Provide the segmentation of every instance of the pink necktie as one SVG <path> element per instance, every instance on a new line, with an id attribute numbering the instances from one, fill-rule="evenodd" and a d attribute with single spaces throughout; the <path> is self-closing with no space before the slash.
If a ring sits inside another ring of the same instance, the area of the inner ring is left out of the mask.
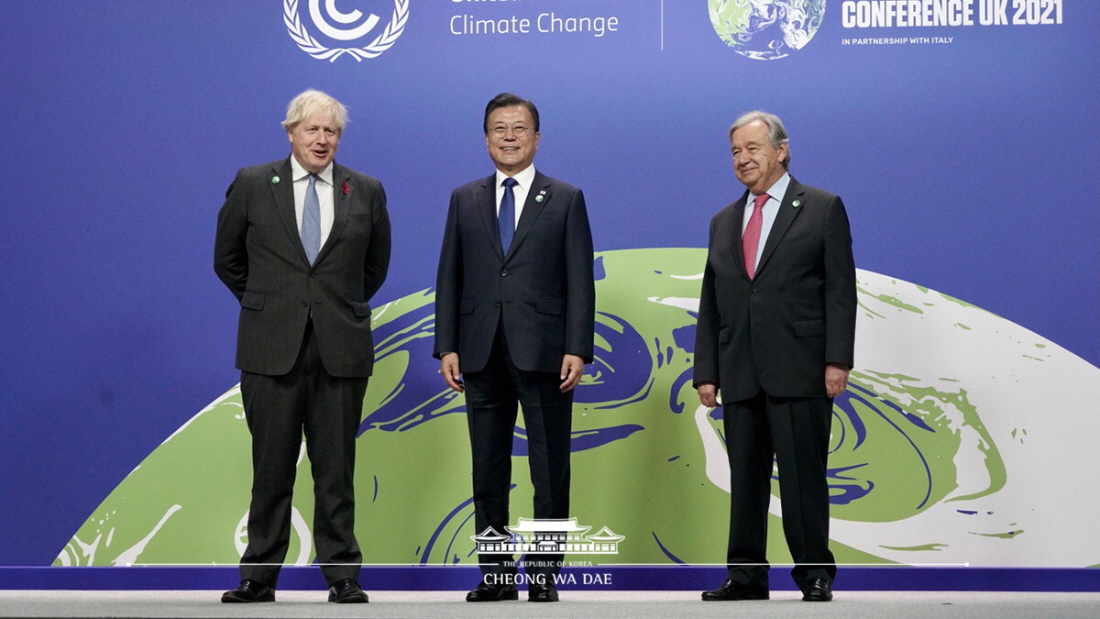
<path id="1" fill-rule="evenodd" d="M 749 278 L 753 279 L 755 275 L 756 257 L 762 229 L 762 208 L 769 198 L 768 194 L 757 195 L 754 201 L 754 208 L 743 235 L 743 253 L 746 270 Z"/>

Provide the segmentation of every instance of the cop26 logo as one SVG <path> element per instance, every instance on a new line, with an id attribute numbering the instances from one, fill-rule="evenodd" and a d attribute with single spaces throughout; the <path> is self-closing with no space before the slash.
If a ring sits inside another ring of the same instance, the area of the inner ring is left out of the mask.
<path id="1" fill-rule="evenodd" d="M 824 18 L 826 0 L 709 0 L 709 12 L 712 24 L 719 37 L 741 55 L 758 60 L 773 60 L 784 57 L 806 45 L 820 27 Z"/>
<path id="2" fill-rule="evenodd" d="M 332 48 L 318 41 L 306 26 L 299 12 L 299 0 L 284 0 L 284 20 L 289 34 L 301 50 L 318 59 L 326 59 L 332 62 L 341 55 L 348 54 L 360 61 L 365 58 L 374 58 L 391 47 L 404 30 L 408 16 L 408 0 L 394 0 L 395 7 L 389 22 L 369 44 L 361 47 L 336 47 L 341 43 L 361 40 L 372 32 L 382 18 L 373 14 L 364 15 L 359 9 L 345 12 L 338 9 L 334 0 L 319 0 L 304 0 L 303 4 L 308 4 L 308 20 L 325 39 L 334 43 Z"/>

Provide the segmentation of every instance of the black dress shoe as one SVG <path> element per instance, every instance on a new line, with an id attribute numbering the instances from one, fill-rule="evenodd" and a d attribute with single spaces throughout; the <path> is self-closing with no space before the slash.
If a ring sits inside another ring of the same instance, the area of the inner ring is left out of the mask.
<path id="1" fill-rule="evenodd" d="M 702 592 L 702 601 L 709 601 L 765 600 L 769 599 L 769 591 L 768 587 L 757 584 L 740 583 L 727 579 L 718 589 Z"/>
<path id="2" fill-rule="evenodd" d="M 328 601 L 338 603 L 368 603 L 369 599 L 367 595 L 356 581 L 352 579 L 343 579 L 332 585 L 329 590 Z"/>
<path id="3" fill-rule="evenodd" d="M 240 603 L 275 602 L 275 590 L 272 588 L 252 580 L 244 580 L 234 589 L 223 593 L 221 600 L 224 603 Z"/>
<path id="4" fill-rule="evenodd" d="M 559 602 L 559 597 L 558 592 L 553 584 L 535 584 L 533 583 L 529 585 L 528 598 L 528 602 Z"/>
<path id="5" fill-rule="evenodd" d="M 514 584 L 488 584 L 482 581 L 476 589 L 469 592 L 466 597 L 466 602 L 490 602 L 510 600 L 518 600 L 518 590 Z"/>
<path id="6" fill-rule="evenodd" d="M 804 591 L 803 601 L 816 602 L 827 602 L 833 599 L 832 587 L 830 582 L 824 578 L 815 578 L 808 582 Z"/>

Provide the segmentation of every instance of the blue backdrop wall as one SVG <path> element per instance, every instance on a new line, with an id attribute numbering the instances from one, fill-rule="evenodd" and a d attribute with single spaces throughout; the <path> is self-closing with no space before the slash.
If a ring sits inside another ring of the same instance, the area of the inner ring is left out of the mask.
<path id="1" fill-rule="evenodd" d="M 836 191 L 849 206 L 858 268 L 937 290 L 998 315 L 1062 349 L 1095 378 L 1100 353 L 1100 3 L 1095 0 L 977 0 L 766 2 L 659 0 L 311 0 L 331 29 L 335 11 L 379 16 L 378 24 L 354 41 L 324 35 L 307 2 L 62 1 L 46 3 L 4 2 L 0 7 L 0 184 L 2 191 L 0 330 L 0 566 L 48 566 L 99 503 L 161 442 L 238 380 L 233 357 L 237 307 L 211 270 L 214 218 L 236 168 L 285 156 L 289 148 L 279 124 L 289 99 L 308 86 L 324 90 L 347 104 L 352 115 L 337 160 L 381 178 L 388 193 L 394 236 L 393 265 L 378 304 L 432 287 L 449 191 L 491 171 L 479 125 L 486 100 L 504 90 L 535 100 L 543 114 L 539 169 L 585 189 L 597 251 L 705 246 L 708 218 L 743 191 L 731 172 L 726 129 L 739 113 L 760 107 L 781 115 L 791 135 L 792 171 L 801 181 Z M 1067 446 L 1070 467 L 1051 472 L 1051 481 L 1072 498 L 1077 480 L 1096 464 L 1096 454 Z M 1072 428 L 1098 413 L 1095 399 L 1082 407 L 1034 412 L 1042 422 Z M 1096 391 L 1095 385 L 1043 384 L 1038 389 Z"/>

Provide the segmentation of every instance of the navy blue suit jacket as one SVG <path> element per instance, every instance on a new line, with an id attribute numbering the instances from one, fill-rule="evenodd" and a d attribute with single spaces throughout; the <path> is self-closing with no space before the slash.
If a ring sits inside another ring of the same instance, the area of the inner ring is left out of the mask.
<path id="1" fill-rule="evenodd" d="M 559 373 L 564 354 L 578 355 L 588 362 L 592 361 L 595 302 L 592 241 L 583 193 L 575 187 L 536 172 L 507 255 L 501 249 L 497 224 L 495 175 L 461 186 L 452 193 L 439 263 L 436 290 L 436 332 L 434 354 L 437 358 L 447 353 L 458 353 L 462 372 L 476 372 L 486 365 L 498 326 L 502 326 L 513 361 L 521 370 Z"/>

